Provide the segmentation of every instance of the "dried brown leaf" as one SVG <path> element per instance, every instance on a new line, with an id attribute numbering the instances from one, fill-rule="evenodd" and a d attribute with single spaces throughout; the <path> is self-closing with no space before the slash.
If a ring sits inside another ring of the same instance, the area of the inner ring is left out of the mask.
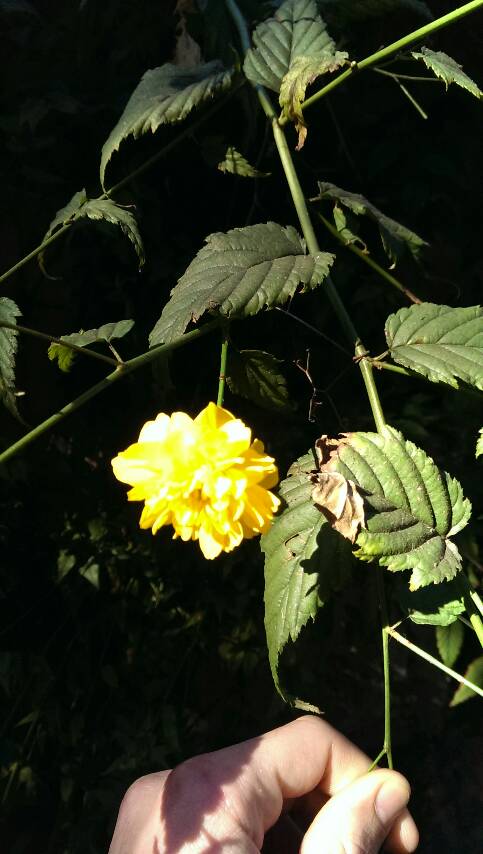
<path id="1" fill-rule="evenodd" d="M 343 475 L 335 471 L 322 471 L 312 477 L 315 484 L 312 494 L 312 499 L 314 503 L 323 514 L 334 529 L 347 539 L 354 543 L 361 527 L 365 525 L 364 508 L 363 500 L 354 482 L 346 479 Z"/>

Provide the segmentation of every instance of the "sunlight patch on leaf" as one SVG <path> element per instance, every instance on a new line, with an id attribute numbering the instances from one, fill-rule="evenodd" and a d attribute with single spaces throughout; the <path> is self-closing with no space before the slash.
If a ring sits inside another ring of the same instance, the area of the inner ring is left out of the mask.
<path id="1" fill-rule="evenodd" d="M 18 345 L 18 332 L 1 326 L 1 321 L 16 325 L 17 319 L 22 313 L 14 301 L 7 297 L 0 297 L 0 399 L 13 416 L 21 420 L 16 401 L 15 388 L 15 361 Z"/>
<path id="2" fill-rule="evenodd" d="M 467 75 L 463 72 L 462 67 L 452 57 L 441 51 L 433 51 L 423 46 L 420 50 L 411 52 L 412 57 L 423 62 L 429 70 L 433 72 L 435 76 L 444 81 L 447 90 L 450 84 L 454 84 L 466 90 L 479 99 L 482 97 L 482 93 L 477 84 Z"/>
<path id="3" fill-rule="evenodd" d="M 479 436 L 477 440 L 476 446 L 476 450 L 475 454 L 476 458 L 477 458 L 483 454 L 483 429 L 482 427 L 479 431 Z"/>

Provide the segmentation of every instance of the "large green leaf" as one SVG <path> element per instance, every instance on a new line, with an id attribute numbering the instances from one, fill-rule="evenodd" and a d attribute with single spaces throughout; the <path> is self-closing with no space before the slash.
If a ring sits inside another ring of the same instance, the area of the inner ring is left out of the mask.
<path id="1" fill-rule="evenodd" d="M 452 667 L 459 655 L 464 641 L 464 631 L 462 623 L 458 620 L 447 626 L 436 626 L 436 641 L 440 658 L 447 667 Z"/>
<path id="2" fill-rule="evenodd" d="M 142 241 L 134 214 L 109 199 L 98 199 L 88 200 L 84 189 L 74 194 L 70 201 L 56 213 L 44 237 L 44 241 L 66 223 L 74 222 L 82 218 L 87 217 L 93 220 L 103 221 L 120 227 L 122 231 L 130 240 L 134 247 L 138 257 L 140 268 L 144 262 L 144 253 Z M 38 255 L 39 264 L 44 272 L 44 251 Z"/>
<path id="3" fill-rule="evenodd" d="M 244 73 L 254 84 L 261 84 L 278 93 L 284 77 L 296 57 L 321 57 L 335 51 L 335 44 L 327 31 L 326 26 L 319 13 L 316 0 L 285 0 L 275 13 L 273 17 L 258 25 L 253 34 L 253 42 L 255 47 L 247 52 L 244 64 Z"/>
<path id="4" fill-rule="evenodd" d="M 464 675 L 466 679 L 473 683 L 478 687 L 483 689 L 483 655 L 471 661 Z M 473 698 L 477 695 L 472 689 L 462 683 L 456 691 L 450 703 L 450 707 L 453 707 L 462 703 L 469 699 Z"/>
<path id="5" fill-rule="evenodd" d="M 118 122 L 111 132 L 102 149 L 100 172 L 101 183 L 104 188 L 106 168 L 114 152 L 119 150 L 120 144 L 130 136 L 137 138 L 148 132 L 154 133 L 161 125 L 179 122 L 186 118 L 194 108 L 212 100 L 214 96 L 225 91 L 230 87 L 234 70 L 225 70 L 217 60 L 193 67 L 186 68 L 168 63 L 146 72 L 131 96 Z"/>
<path id="6" fill-rule="evenodd" d="M 239 352 L 231 349 L 229 354 L 227 380 L 231 391 L 253 401 L 257 405 L 269 411 L 289 411 L 295 408 L 290 398 L 285 378 L 279 369 L 284 360 L 279 359 L 267 352 L 256 350 L 243 350 Z"/>
<path id="7" fill-rule="evenodd" d="M 422 625 L 448 626 L 455 622 L 459 616 L 466 612 L 463 596 L 456 580 L 451 581 L 444 581 L 439 584 L 421 588 L 415 591 L 410 591 L 405 583 L 398 588 L 397 597 L 404 611 L 412 622 Z"/>
<path id="8" fill-rule="evenodd" d="M 134 326 L 134 321 L 130 319 L 107 323 L 98 328 L 71 334 L 61 336 L 61 340 L 79 347 L 86 347 L 101 342 L 106 342 L 124 337 Z M 75 355 L 75 351 L 71 348 L 55 342 L 51 342 L 48 351 L 49 360 L 53 361 L 57 361 L 59 367 L 63 372 L 68 372 L 72 366 Z"/>
<path id="9" fill-rule="evenodd" d="M 422 61 L 426 66 L 430 70 L 439 78 L 443 80 L 447 89 L 450 84 L 453 83 L 465 89 L 476 97 L 481 99 L 482 93 L 477 84 L 467 75 L 463 72 L 462 67 L 451 57 L 445 53 L 440 51 L 434 51 L 422 46 L 419 51 L 413 51 L 411 55 L 416 59 Z"/>
<path id="10" fill-rule="evenodd" d="M 424 376 L 434 382 L 443 382 L 457 389 L 459 380 L 483 390 L 483 309 L 479 306 L 457 308 L 431 303 L 424 303 L 401 309 L 387 319 L 385 327 L 386 340 L 392 357 L 396 362 Z"/>
<path id="11" fill-rule="evenodd" d="M 327 182 L 318 182 L 319 194 L 310 201 L 318 201 L 324 199 L 331 199 L 341 204 L 357 215 L 366 215 L 378 225 L 383 245 L 387 255 L 394 265 L 406 248 L 418 261 L 423 248 L 429 244 L 415 233 L 383 213 L 364 197 L 362 195 L 349 192 Z"/>
<path id="12" fill-rule="evenodd" d="M 408 9 L 430 20 L 434 18 L 427 4 L 419 0 L 356 0 L 322 0 L 323 11 L 340 26 L 382 16 L 391 14 L 401 9 Z"/>
<path id="13" fill-rule="evenodd" d="M 314 455 L 309 453 L 298 460 L 291 468 L 286 479 L 281 483 L 279 493 L 285 505 L 283 512 L 276 518 L 268 533 L 261 537 L 261 547 L 265 557 L 265 624 L 270 664 L 274 681 L 277 689 L 285 699 L 291 699 L 280 684 L 278 671 L 280 654 L 289 640 L 295 641 L 303 627 L 316 617 L 317 613 L 332 592 L 341 588 L 347 579 L 352 562 L 350 543 L 334 531 L 311 501 L 312 485 L 310 477 L 315 467 Z"/>
<path id="14" fill-rule="evenodd" d="M 305 254 L 305 243 L 293 226 L 284 227 L 270 222 L 209 235 L 204 246 L 198 253 L 171 293 L 171 297 L 150 335 L 151 346 L 170 342 L 182 334 L 191 320 L 196 321 L 207 311 L 214 311 L 225 317 L 243 317 L 256 314 L 264 308 L 284 304 L 295 292 L 301 283 L 305 291 L 316 287 L 327 275 L 335 256 L 322 252 L 314 256 Z"/>
<path id="15" fill-rule="evenodd" d="M 323 473 L 336 471 L 355 484 L 364 499 L 366 520 L 356 539 L 358 549 L 356 556 L 362 560 L 375 561 L 392 571 L 411 570 L 410 590 L 455 577 L 461 568 L 461 558 L 457 548 L 450 538 L 466 525 L 471 513 L 471 503 L 464 497 L 460 484 L 446 472 L 438 468 L 429 456 L 393 428 L 386 427 L 383 434 L 371 433 L 344 433 L 339 440 L 319 439 L 317 446 L 322 462 L 321 469 Z"/>
<path id="16" fill-rule="evenodd" d="M 0 399 L 13 415 L 20 420 L 20 416 L 17 407 L 15 393 L 15 360 L 18 343 L 17 338 L 19 334 L 15 331 L 1 326 L 2 321 L 6 323 L 16 325 L 17 317 L 21 316 L 21 311 L 13 300 L 7 297 L 0 297 Z"/>

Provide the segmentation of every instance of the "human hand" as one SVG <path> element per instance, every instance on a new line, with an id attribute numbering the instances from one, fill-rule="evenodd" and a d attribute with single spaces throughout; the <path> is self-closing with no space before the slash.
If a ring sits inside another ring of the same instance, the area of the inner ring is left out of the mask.
<path id="1" fill-rule="evenodd" d="M 371 763 L 366 755 L 322 719 L 306 716 L 261 736 L 226 749 L 192 758 L 172 770 L 148 775 L 136 781 L 127 792 L 122 802 L 109 854 L 269 854 L 376 854 L 384 843 L 391 854 L 408 854 L 417 848 L 418 831 L 406 807 L 410 793 L 408 782 L 397 772 L 381 769 L 366 773 Z M 302 818 L 304 834 L 297 823 Z"/>

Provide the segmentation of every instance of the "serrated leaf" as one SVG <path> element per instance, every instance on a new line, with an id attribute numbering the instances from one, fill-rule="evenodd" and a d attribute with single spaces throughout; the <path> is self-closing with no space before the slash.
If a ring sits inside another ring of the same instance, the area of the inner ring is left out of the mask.
<path id="1" fill-rule="evenodd" d="M 242 228 L 236 228 L 224 233 L 215 233 L 208 236 L 206 244 L 199 252 L 171 292 L 171 297 L 150 335 L 150 346 L 171 342 L 182 334 L 191 321 L 196 321 L 208 310 L 227 318 L 252 316 L 265 308 L 284 304 L 302 283 L 304 290 L 314 289 L 327 275 L 335 256 L 322 252 L 315 256 L 305 254 L 305 243 L 295 229 L 270 222 Z"/>
<path id="2" fill-rule="evenodd" d="M 428 455 L 394 429 L 386 426 L 383 434 L 371 433 L 356 433 L 342 434 L 339 440 L 328 440 L 324 436 L 317 444 L 318 455 L 322 460 L 321 471 L 337 471 L 357 486 L 364 500 L 366 515 L 365 527 L 361 528 L 356 541 L 358 548 L 356 555 L 361 560 L 376 561 L 393 572 L 411 569 L 410 590 L 455 577 L 461 568 L 461 558 L 457 548 L 450 538 L 466 525 L 471 513 L 471 503 L 464 498 L 461 485 L 446 472 L 439 469 Z"/>
<path id="3" fill-rule="evenodd" d="M 310 201 L 318 201 L 324 199 L 332 199 L 344 206 L 357 215 L 366 215 L 378 225 L 384 249 L 394 266 L 405 249 L 409 250 L 415 259 L 418 260 L 424 247 L 429 244 L 415 233 L 383 213 L 364 197 L 362 195 L 349 192 L 327 182 L 318 182 L 319 194 Z"/>
<path id="4" fill-rule="evenodd" d="M 459 388 L 458 379 L 483 390 L 483 309 L 479 306 L 457 308 L 431 303 L 423 303 L 402 309 L 387 318 L 385 329 L 386 340 L 392 357 L 396 362 L 424 376 L 431 381 L 445 383 L 455 388 Z"/>
<path id="5" fill-rule="evenodd" d="M 0 297 L 0 399 L 13 416 L 21 420 L 17 407 L 15 393 L 15 360 L 18 344 L 18 332 L 1 326 L 2 322 L 16 325 L 17 319 L 22 313 L 14 301 L 7 297 Z"/>
<path id="6" fill-rule="evenodd" d="M 285 509 L 274 521 L 268 533 L 261 537 L 261 547 L 265 557 L 265 624 L 270 664 L 276 688 L 285 699 L 293 700 L 280 684 L 278 672 L 279 660 L 282 651 L 289 640 L 295 641 L 303 627 L 310 621 L 314 619 L 332 591 L 340 589 L 347 580 L 351 565 L 351 553 L 350 544 L 330 528 L 324 516 L 315 508 L 311 499 L 312 487 L 310 476 L 315 466 L 313 454 L 309 453 L 298 460 L 291 468 L 286 479 L 280 485 L 279 494 L 285 504 Z"/>
<path id="7" fill-rule="evenodd" d="M 459 615 L 464 614 L 465 610 L 464 600 L 457 582 L 453 581 L 444 581 L 439 584 L 430 586 L 414 591 L 409 591 L 406 585 L 402 585 L 397 592 L 399 602 L 411 621 L 420 625 L 449 626 L 457 620 Z"/>
<path id="8" fill-rule="evenodd" d="M 93 220 L 103 221 L 118 226 L 131 242 L 137 254 L 140 270 L 145 261 L 143 245 L 135 216 L 129 211 L 113 202 L 110 198 L 103 200 L 90 200 L 86 203 L 75 217 L 76 220 L 81 216 L 85 216 Z"/>
<path id="9" fill-rule="evenodd" d="M 351 0 L 322 0 L 322 7 L 324 12 L 333 17 L 339 26 L 370 19 L 393 13 L 400 9 L 408 9 L 430 20 L 434 17 L 426 3 L 419 0 L 359 0 L 355 2 Z"/>
<path id="10" fill-rule="evenodd" d="M 76 192 L 68 203 L 57 211 L 49 226 L 47 231 L 44 236 L 43 242 L 49 238 L 56 231 L 66 223 L 73 220 L 87 200 L 85 189 Z M 38 263 L 44 273 L 46 272 L 44 266 L 45 250 L 38 254 Z"/>
<path id="11" fill-rule="evenodd" d="M 452 667 L 459 655 L 463 644 L 464 636 L 464 629 L 461 622 L 458 620 L 447 626 L 436 626 L 436 641 L 439 654 L 441 659 L 446 666 Z"/>
<path id="12" fill-rule="evenodd" d="M 223 159 L 217 164 L 217 168 L 222 172 L 237 175 L 244 177 L 267 177 L 270 173 L 260 171 L 254 167 L 232 146 L 228 146 Z"/>
<path id="13" fill-rule="evenodd" d="M 290 411 L 295 408 L 293 403 L 290 399 L 285 378 L 278 367 L 284 362 L 269 353 L 257 350 L 230 350 L 227 380 L 230 390 L 252 401 L 263 409 L 283 412 Z"/>
<path id="14" fill-rule="evenodd" d="M 483 429 L 482 427 L 479 431 L 479 436 L 477 440 L 475 456 L 477 458 L 483 454 Z"/>
<path id="15" fill-rule="evenodd" d="M 451 57 L 442 51 L 434 51 L 422 46 L 420 50 L 411 52 L 414 59 L 424 62 L 427 68 L 435 74 L 435 76 L 443 80 L 447 90 L 449 85 L 453 83 L 460 87 L 465 89 L 479 99 L 482 97 L 482 92 L 474 81 L 462 71 L 462 66 Z"/>
<path id="16" fill-rule="evenodd" d="M 319 13 L 316 0 L 285 0 L 272 17 L 258 25 L 253 34 L 252 39 L 255 47 L 247 51 L 244 63 L 244 73 L 255 84 L 261 84 L 278 93 L 282 82 L 295 58 L 300 56 L 311 57 L 320 57 L 328 53 L 334 53 L 335 44 L 327 31 L 326 26 Z"/>
<path id="17" fill-rule="evenodd" d="M 473 683 L 479 688 L 483 688 L 483 656 L 480 656 L 471 662 L 464 675 L 466 679 Z M 461 684 L 456 691 L 449 705 L 453 707 L 462 703 L 469 699 L 477 696 L 472 689 L 465 685 Z"/>
<path id="18" fill-rule="evenodd" d="M 302 148 L 306 138 L 307 130 L 301 105 L 305 98 L 307 86 L 313 83 L 320 76 L 338 69 L 346 62 L 348 55 L 345 51 L 327 51 L 324 55 L 315 57 L 309 56 L 296 56 L 291 63 L 289 69 L 282 79 L 279 100 L 283 117 L 294 121 L 298 136 L 297 151 Z"/>
<path id="19" fill-rule="evenodd" d="M 134 325 L 134 321 L 130 319 L 107 323 L 98 328 L 71 334 L 61 336 L 61 340 L 72 344 L 79 347 L 87 347 L 93 344 L 101 342 L 108 342 L 113 339 L 118 339 L 123 337 L 131 330 Z M 75 351 L 71 348 L 55 342 L 51 342 L 48 351 L 49 360 L 53 361 L 57 360 L 59 368 L 65 372 L 70 371 L 75 357 Z"/>
<path id="20" fill-rule="evenodd" d="M 193 67 L 186 68 L 168 63 L 146 72 L 131 96 L 118 122 L 111 132 L 102 150 L 100 169 L 101 185 L 105 188 L 105 171 L 113 153 L 118 150 L 122 142 L 131 136 L 136 139 L 148 132 L 154 133 L 161 125 L 176 123 L 185 119 L 194 108 L 212 100 L 217 95 L 225 91 L 230 87 L 234 71 L 224 69 L 219 61 L 213 61 Z"/>

